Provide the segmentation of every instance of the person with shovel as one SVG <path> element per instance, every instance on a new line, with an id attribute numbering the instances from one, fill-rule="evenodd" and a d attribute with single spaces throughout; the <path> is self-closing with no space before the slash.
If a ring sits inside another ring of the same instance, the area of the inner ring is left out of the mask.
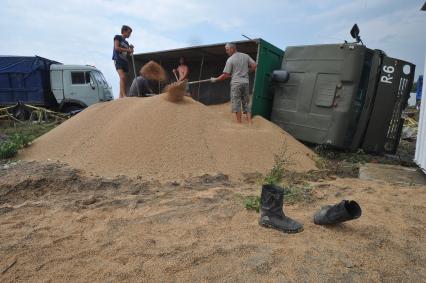
<path id="1" fill-rule="evenodd" d="M 236 114 L 237 123 L 242 123 L 241 107 L 243 112 L 246 116 L 247 120 L 250 125 L 252 124 L 250 104 L 249 87 L 249 71 L 255 71 L 257 64 L 249 55 L 237 51 L 236 45 L 233 43 L 227 43 L 225 46 L 225 51 L 229 57 L 226 62 L 223 72 L 219 77 L 209 79 L 212 83 L 225 80 L 231 77 L 231 90 L 230 94 L 232 106 L 232 112 Z"/>
<path id="2" fill-rule="evenodd" d="M 179 59 L 179 66 L 175 69 L 173 69 L 173 73 L 174 73 L 176 78 L 178 81 L 179 82 L 188 79 L 189 69 L 186 63 L 186 61 L 184 57 L 182 55 Z"/>
<path id="3" fill-rule="evenodd" d="M 112 58 L 114 61 L 115 67 L 119 76 L 120 80 L 120 85 L 119 98 L 126 97 L 126 74 L 129 70 L 128 61 L 128 55 L 132 54 L 134 49 L 133 45 L 129 44 L 126 39 L 130 37 L 132 31 L 131 27 L 127 26 L 128 25 L 123 25 L 121 29 L 121 35 L 115 35 L 114 39 L 114 43 L 113 54 Z"/>

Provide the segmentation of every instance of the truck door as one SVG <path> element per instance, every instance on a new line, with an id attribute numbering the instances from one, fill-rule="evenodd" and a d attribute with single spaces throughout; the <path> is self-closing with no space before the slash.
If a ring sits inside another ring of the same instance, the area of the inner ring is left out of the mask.
<path id="1" fill-rule="evenodd" d="M 102 101 L 107 101 L 107 99 L 105 99 L 104 89 L 107 89 L 108 87 L 107 83 L 99 71 L 92 71 L 91 74 L 91 78 L 94 83 L 95 81 L 98 86 L 98 96 L 101 102 Z"/>
<path id="2" fill-rule="evenodd" d="M 51 89 L 56 99 L 57 103 L 61 103 L 64 98 L 64 91 L 63 74 L 63 70 L 59 69 L 51 69 L 50 74 Z"/>
<path id="3" fill-rule="evenodd" d="M 64 73 L 64 80 L 65 98 L 82 102 L 88 106 L 98 102 L 99 100 L 99 87 L 96 81 L 91 78 L 90 70 L 65 70 Z"/>

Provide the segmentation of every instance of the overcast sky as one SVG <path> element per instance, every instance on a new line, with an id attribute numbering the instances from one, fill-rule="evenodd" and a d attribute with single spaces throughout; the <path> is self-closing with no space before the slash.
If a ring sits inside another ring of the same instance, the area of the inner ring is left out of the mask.
<path id="1" fill-rule="evenodd" d="M 222 1 L 162 0 L 151 1 L 137 0 L 104 0 L 46 1 L 0 0 L 0 28 L 1 34 L 0 55 L 38 55 L 67 64 L 92 64 L 101 70 L 112 85 L 116 98 L 118 93 L 118 78 L 111 59 L 114 34 L 119 34 L 122 23 L 133 27 L 133 34 L 129 40 L 135 47 L 136 53 L 205 44 L 217 43 L 243 39 L 241 33 L 253 38 L 262 38 L 283 49 L 287 46 L 296 45 L 326 43 L 339 43 L 350 39 L 349 30 L 355 22 L 359 25 L 364 43 L 370 48 L 384 50 L 388 56 L 404 59 L 417 65 L 416 76 L 423 72 L 426 46 L 426 13 L 419 10 L 425 0 L 363 0 L 353 1 L 331 0 L 311 1 L 305 0 Z"/>

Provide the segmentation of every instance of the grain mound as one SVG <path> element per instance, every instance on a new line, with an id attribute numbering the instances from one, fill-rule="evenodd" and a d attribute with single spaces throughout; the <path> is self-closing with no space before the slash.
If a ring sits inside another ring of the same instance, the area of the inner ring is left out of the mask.
<path id="1" fill-rule="evenodd" d="M 164 69 L 159 64 L 154 61 L 150 61 L 144 65 L 140 70 L 140 74 L 147 79 L 150 80 L 164 81 L 167 79 L 167 75 Z"/>
<path id="2" fill-rule="evenodd" d="M 292 170 L 302 172 L 315 169 L 314 153 L 278 127 L 261 117 L 254 117 L 253 126 L 235 124 L 234 119 L 228 119 L 206 106 L 186 97 L 179 103 L 171 103 L 164 98 L 165 94 L 148 98 L 138 98 L 130 97 L 109 102 L 95 104 L 34 141 L 33 145 L 22 152 L 20 158 L 28 160 L 57 160 L 69 163 L 71 166 L 108 177 L 123 175 L 134 177 L 141 176 L 145 179 L 154 178 L 160 180 L 173 180 L 206 174 L 222 173 L 238 179 L 244 173 L 258 172 L 265 173 L 270 170 L 274 162 L 274 154 L 277 154 L 285 142 L 288 150 L 287 154 L 293 161 Z"/>
<path id="3" fill-rule="evenodd" d="M 179 82 L 172 83 L 166 86 L 164 90 L 165 94 L 166 93 L 165 97 L 167 101 L 174 102 L 178 102 L 182 101 L 186 93 L 186 88 L 187 80 Z"/>

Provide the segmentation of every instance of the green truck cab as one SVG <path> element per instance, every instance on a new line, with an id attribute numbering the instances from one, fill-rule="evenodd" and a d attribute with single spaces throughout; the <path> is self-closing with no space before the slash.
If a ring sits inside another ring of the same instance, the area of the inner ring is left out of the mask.
<path id="1" fill-rule="evenodd" d="M 351 43 L 287 47 L 281 68 L 289 73 L 289 80 L 284 83 L 276 82 L 272 84 L 274 95 L 273 105 L 271 109 L 271 120 L 295 137 L 303 141 L 318 144 L 326 144 L 337 148 L 350 149 L 362 148 L 366 152 L 379 153 L 394 153 L 398 145 L 403 124 L 402 111 L 406 107 L 414 77 L 415 65 L 405 61 L 389 57 L 383 51 L 370 49 L 363 45 Z"/>

